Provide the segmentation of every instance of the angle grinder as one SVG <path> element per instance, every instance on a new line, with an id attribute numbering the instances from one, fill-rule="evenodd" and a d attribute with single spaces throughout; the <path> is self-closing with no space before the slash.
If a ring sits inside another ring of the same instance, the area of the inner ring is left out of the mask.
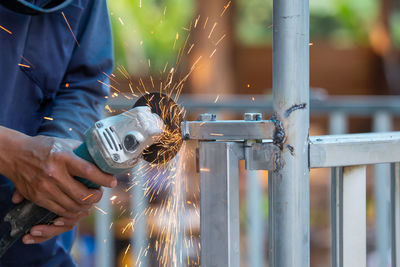
<path id="1" fill-rule="evenodd" d="M 180 126 L 183 119 L 182 113 L 178 105 L 169 97 L 160 93 L 150 93 L 139 98 L 132 109 L 118 115 L 106 118 L 97 122 L 85 132 L 84 142 L 73 152 L 78 156 L 94 164 L 104 172 L 114 175 L 129 172 L 141 158 L 153 164 L 160 164 L 168 162 L 177 154 L 182 144 Z M 6 215 L 0 225 L 0 259 L 16 240 L 27 234 L 34 225 L 43 224 L 49 224 L 59 216 L 39 206 L 28 200 L 24 201 L 14 206 Z M 82 177 L 73 177 L 89 188 L 98 189 L 100 186 Z"/>

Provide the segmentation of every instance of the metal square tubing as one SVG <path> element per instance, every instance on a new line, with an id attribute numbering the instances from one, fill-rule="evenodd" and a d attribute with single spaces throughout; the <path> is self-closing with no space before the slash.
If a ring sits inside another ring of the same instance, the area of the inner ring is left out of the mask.
<path id="1" fill-rule="evenodd" d="M 332 251 L 331 255 L 332 267 L 351 267 L 355 266 L 362 267 L 366 267 L 366 165 L 360 166 L 332 168 L 331 204 L 332 244 Z"/>
<path id="2" fill-rule="evenodd" d="M 230 142 L 199 142 L 200 167 L 200 211 L 201 233 L 201 265 L 207 267 L 240 267 L 240 240 L 239 217 L 239 186 L 238 182 L 239 174 L 239 160 L 244 158 L 243 151 L 243 144 Z"/>

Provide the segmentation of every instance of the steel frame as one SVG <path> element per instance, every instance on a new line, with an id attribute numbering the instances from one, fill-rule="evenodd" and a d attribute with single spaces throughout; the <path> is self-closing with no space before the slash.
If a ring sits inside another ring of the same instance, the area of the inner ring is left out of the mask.
<path id="1" fill-rule="evenodd" d="M 199 139 L 199 156 L 201 203 L 201 257 L 203 266 L 240 266 L 239 239 L 239 213 L 238 186 L 239 160 L 246 160 L 246 170 L 269 170 L 272 175 L 269 186 L 270 221 L 268 231 L 270 240 L 282 239 L 270 247 L 270 266 L 308 266 L 295 261 L 294 259 L 305 260 L 309 252 L 309 239 L 303 239 L 302 243 L 308 252 L 305 256 L 300 253 L 304 248 L 293 242 L 293 228 L 301 222 L 309 220 L 308 213 L 298 211 L 285 230 L 282 226 L 282 216 L 276 219 L 278 213 L 285 209 L 276 195 L 298 194 L 289 186 L 277 188 L 277 184 L 282 183 L 282 178 L 273 177 L 282 170 L 288 162 L 282 155 L 288 140 L 280 138 L 281 144 L 276 140 L 278 132 L 283 130 L 285 137 L 286 133 L 279 122 L 274 119 L 266 121 L 206 121 L 186 122 L 182 125 L 191 125 L 191 127 L 182 127 L 187 139 Z M 307 141 L 305 158 L 310 159 L 308 168 L 332 167 L 332 266 L 366 266 L 366 223 L 365 219 L 366 187 L 366 164 L 387 163 L 400 162 L 400 132 L 353 134 L 310 137 Z M 400 217 L 398 210 L 400 197 L 399 164 L 393 166 L 391 202 L 392 206 L 392 221 L 393 262 L 397 263 L 400 251 L 397 246 L 400 232 L 395 227 Z M 303 201 L 307 207 L 310 203 L 303 198 L 286 199 L 286 206 L 291 202 L 298 207 Z M 246 131 L 242 136 L 227 133 L 226 129 L 233 130 L 237 127 L 246 127 Z M 223 139 L 211 140 L 210 131 L 219 133 L 226 132 Z M 287 258 L 282 259 L 284 251 L 294 250 L 290 262 Z M 309 234 L 302 224 L 297 230 L 304 236 Z M 261 127 L 272 127 L 262 132 L 257 132 Z M 292 158 L 296 156 L 296 152 L 288 149 Z M 295 175 L 290 180 L 295 180 Z M 282 265 L 278 264 L 282 260 Z"/>

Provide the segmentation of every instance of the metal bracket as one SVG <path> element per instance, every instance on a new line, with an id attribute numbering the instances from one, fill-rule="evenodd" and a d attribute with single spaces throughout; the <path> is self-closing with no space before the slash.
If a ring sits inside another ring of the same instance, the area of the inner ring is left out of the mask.
<path id="1" fill-rule="evenodd" d="M 182 122 L 182 133 L 183 139 L 188 140 L 211 141 L 234 141 L 242 144 L 244 150 L 246 170 L 268 170 L 272 171 L 276 169 L 279 163 L 280 148 L 272 142 L 276 131 L 276 121 L 272 120 L 261 120 L 261 114 L 257 113 L 246 113 L 243 120 L 238 120 L 216 121 L 214 114 L 201 114 L 198 121 L 186 121 Z"/>
<path id="2" fill-rule="evenodd" d="M 279 147 L 271 142 L 266 143 L 255 143 L 248 147 L 244 147 L 245 151 L 245 164 L 246 170 L 265 170 L 274 171 L 278 167 L 279 163 L 279 159 L 280 151 Z"/>

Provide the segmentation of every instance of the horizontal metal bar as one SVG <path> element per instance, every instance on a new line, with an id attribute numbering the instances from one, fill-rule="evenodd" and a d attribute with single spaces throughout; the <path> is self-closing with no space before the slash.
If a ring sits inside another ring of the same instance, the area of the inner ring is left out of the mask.
<path id="1" fill-rule="evenodd" d="M 388 132 L 386 133 L 347 134 L 343 135 L 315 136 L 310 137 L 310 168 L 316 168 L 358 165 L 383 163 L 400 162 L 400 132 Z"/>
<path id="2" fill-rule="evenodd" d="M 229 120 L 227 121 L 186 121 L 182 123 L 182 133 L 183 139 L 206 140 L 251 140 L 272 139 L 274 134 L 275 128 L 274 122 L 269 120 L 257 121 L 240 121 Z"/>
<path id="3" fill-rule="evenodd" d="M 311 115 L 323 115 L 335 111 L 341 111 L 350 115 L 368 116 L 373 114 L 377 111 L 382 110 L 388 111 L 392 114 L 400 115 L 400 97 L 398 96 L 319 96 L 311 96 L 310 107 Z M 273 112 L 273 106 L 272 97 L 269 95 L 225 95 L 219 97 L 219 101 L 215 102 L 217 95 L 183 95 L 178 98 L 178 103 L 184 106 L 186 110 L 190 111 L 197 110 L 229 111 L 244 112 Z M 120 97 L 109 98 L 108 105 L 113 109 L 131 109 L 136 99 L 130 95 L 122 96 L 120 93 Z"/>

